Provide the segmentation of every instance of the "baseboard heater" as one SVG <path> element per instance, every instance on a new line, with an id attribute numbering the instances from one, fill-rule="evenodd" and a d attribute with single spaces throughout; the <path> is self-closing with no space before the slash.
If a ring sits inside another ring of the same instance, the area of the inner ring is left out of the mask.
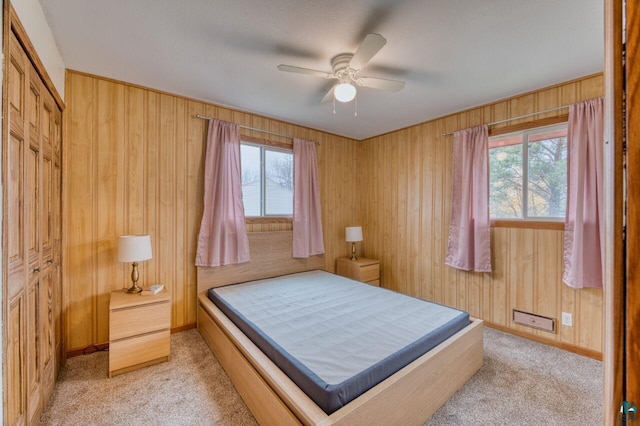
<path id="1" fill-rule="evenodd" d="M 546 331 L 555 333 L 555 319 L 513 309 L 513 320 L 515 323 L 528 326 Z"/>

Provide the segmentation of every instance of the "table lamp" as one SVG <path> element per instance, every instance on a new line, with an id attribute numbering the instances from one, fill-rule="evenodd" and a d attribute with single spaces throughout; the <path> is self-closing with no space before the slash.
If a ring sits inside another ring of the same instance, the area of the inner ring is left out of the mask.
<path id="1" fill-rule="evenodd" d="M 360 225 L 355 227 L 346 227 L 345 233 L 346 235 L 346 241 L 352 243 L 352 253 L 351 260 L 357 260 L 355 243 L 363 241 L 362 227 Z"/>
<path id="2" fill-rule="evenodd" d="M 119 237 L 118 246 L 118 262 L 132 262 L 132 271 L 131 275 L 132 285 L 127 291 L 127 293 L 140 293 L 142 290 L 137 284 L 139 278 L 138 267 L 138 262 L 151 259 L 152 257 L 151 244 L 150 235 L 127 235 Z"/>

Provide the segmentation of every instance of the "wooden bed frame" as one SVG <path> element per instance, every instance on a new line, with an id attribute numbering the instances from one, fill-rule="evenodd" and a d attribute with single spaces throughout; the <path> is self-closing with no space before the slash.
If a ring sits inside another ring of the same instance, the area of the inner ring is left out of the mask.
<path id="1" fill-rule="evenodd" d="M 321 425 L 422 424 L 456 392 L 483 364 L 483 322 L 473 318 L 471 324 L 416 360 L 329 416 L 320 408 L 208 299 L 206 291 L 212 287 L 316 269 L 324 269 L 324 256 L 317 256 L 307 259 L 291 259 L 292 231 L 282 232 L 250 233 L 251 262 L 214 268 L 198 268 L 198 329 L 230 377 L 239 393 L 260 424 L 265 425 Z"/>

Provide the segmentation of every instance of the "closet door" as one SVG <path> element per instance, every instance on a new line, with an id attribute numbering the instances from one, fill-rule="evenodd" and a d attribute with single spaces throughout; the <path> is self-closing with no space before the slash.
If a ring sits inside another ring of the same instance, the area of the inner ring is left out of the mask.
<path id="1" fill-rule="evenodd" d="M 54 299 L 54 278 L 56 271 L 54 265 L 53 252 L 54 238 L 53 234 L 54 218 L 53 206 L 54 192 L 53 136 L 55 118 L 54 113 L 55 104 L 52 97 L 47 90 L 42 90 L 42 108 L 40 134 L 41 164 L 41 184 L 40 221 L 41 255 L 40 268 L 42 296 L 41 301 L 41 345 L 43 384 L 42 395 L 45 402 L 53 391 L 54 379 L 54 311 L 53 307 Z"/>
<path id="2" fill-rule="evenodd" d="M 5 217 L 7 238 L 5 248 L 7 259 L 7 303 L 8 309 L 6 331 L 7 335 L 6 358 L 8 365 L 5 391 L 7 396 L 6 418 L 8 425 L 22 425 L 27 423 L 26 369 L 27 315 L 26 266 L 25 221 L 25 152 L 27 148 L 25 122 L 27 106 L 25 90 L 29 85 L 29 62 L 12 33 L 7 68 L 8 87 L 9 135 L 6 147 L 6 188 Z"/>
<path id="3" fill-rule="evenodd" d="M 43 409 L 53 390 L 56 375 L 64 359 L 63 346 L 61 270 L 61 147 L 62 116 L 60 109 L 24 50 L 13 27 L 10 34 L 6 68 L 7 85 L 8 135 L 2 149 L 6 166 L 3 171 L 5 184 L 3 205 L 5 238 L 3 245 L 7 258 L 6 279 L 6 298 L 3 302 L 3 308 L 6 312 L 4 328 L 6 343 L 4 354 L 6 366 L 4 424 L 11 425 L 37 424 Z"/>
<path id="4" fill-rule="evenodd" d="M 39 76 L 30 64 L 29 85 L 27 91 L 27 106 L 26 125 L 28 133 L 28 139 L 25 174 L 25 218 L 26 226 L 25 239 L 27 243 L 27 258 L 28 262 L 27 273 L 28 290 L 27 307 L 27 404 L 30 424 L 34 423 L 41 412 L 42 388 L 42 305 L 43 290 L 41 258 L 41 204 L 42 158 L 40 145 L 41 133 L 42 105 L 42 86 Z"/>

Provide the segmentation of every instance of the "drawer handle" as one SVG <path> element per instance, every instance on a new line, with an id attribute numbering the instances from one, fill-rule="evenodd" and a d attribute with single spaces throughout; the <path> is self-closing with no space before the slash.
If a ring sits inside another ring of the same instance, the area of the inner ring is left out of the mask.
<path id="1" fill-rule="evenodd" d="M 50 259 L 45 263 L 49 264 L 53 263 L 53 259 Z"/>
<path id="2" fill-rule="evenodd" d="M 41 268 L 40 270 L 40 267 L 37 267 L 33 269 L 33 272 L 40 272 Z"/>

